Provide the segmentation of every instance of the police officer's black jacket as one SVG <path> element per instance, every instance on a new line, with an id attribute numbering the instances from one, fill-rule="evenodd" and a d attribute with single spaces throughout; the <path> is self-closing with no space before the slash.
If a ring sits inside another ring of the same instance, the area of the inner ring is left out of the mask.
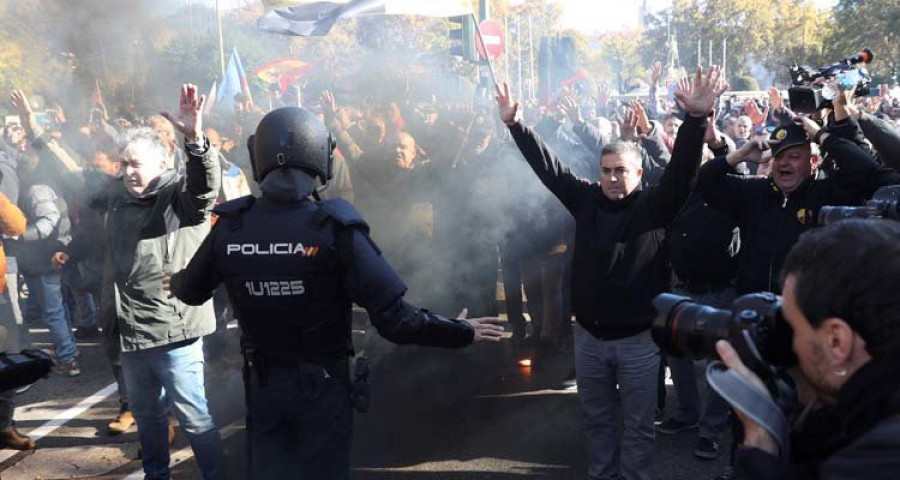
<path id="1" fill-rule="evenodd" d="M 742 242 L 736 288 L 739 294 L 760 291 L 780 292 L 780 271 L 786 255 L 803 232 L 816 226 L 818 214 L 823 205 L 859 205 L 863 200 L 872 176 L 877 174 L 878 168 L 873 158 L 848 139 L 831 134 L 823 142 L 822 151 L 835 159 L 839 169 L 837 173 L 823 180 L 809 179 L 791 193 L 782 192 L 770 178 L 730 176 L 731 169 L 725 159 L 720 157 L 709 162 L 699 170 L 696 188 L 712 206 L 729 214 L 741 228 Z"/>
<path id="2" fill-rule="evenodd" d="M 336 199 L 319 203 L 304 199 L 291 202 L 274 201 L 264 196 L 259 199 L 244 197 L 221 205 L 214 210 L 221 217 L 186 269 L 173 276 L 171 290 L 176 297 L 189 304 L 200 304 L 209 299 L 218 284 L 224 282 L 244 333 L 257 350 L 277 360 L 327 364 L 351 354 L 351 306 L 353 301 L 368 310 L 372 323 L 383 337 L 395 342 L 459 348 L 472 343 L 474 332 L 467 323 L 446 319 L 408 305 L 402 299 L 407 287 L 386 262 L 368 235 L 368 228 L 362 218 L 347 201 Z"/>
<path id="3" fill-rule="evenodd" d="M 545 186 L 554 193 L 577 221 L 573 265 L 573 307 L 578 323 L 598 338 L 613 339 L 634 335 L 648 328 L 656 314 L 651 302 L 654 296 L 668 288 L 669 278 L 665 248 L 666 231 L 688 196 L 692 180 L 700 162 L 706 118 L 691 118 L 681 127 L 671 159 L 658 186 L 636 191 L 624 199 L 615 202 L 604 196 L 599 183 L 576 177 L 531 130 L 518 124 L 509 127 L 514 139 L 526 159 Z"/>

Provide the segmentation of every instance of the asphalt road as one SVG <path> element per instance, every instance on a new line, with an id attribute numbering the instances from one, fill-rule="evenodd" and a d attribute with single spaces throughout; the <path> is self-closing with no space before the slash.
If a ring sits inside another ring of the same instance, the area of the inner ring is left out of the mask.
<path id="1" fill-rule="evenodd" d="M 581 414 L 575 389 L 567 389 L 561 384 L 572 369 L 571 350 L 545 357 L 536 357 L 531 368 L 519 366 L 518 359 L 533 356 L 528 350 L 504 339 L 500 344 L 478 345 L 460 351 L 394 346 L 373 335 L 356 330 L 356 346 L 363 346 L 372 362 L 371 378 L 372 396 L 369 413 L 355 416 L 352 477 L 359 480 L 556 479 L 585 479 L 587 459 L 581 432 Z M 16 420 L 21 431 L 40 438 L 35 452 L 0 451 L 0 476 L 3 480 L 100 479 L 141 478 L 135 430 L 114 438 L 106 435 L 106 424 L 116 415 L 118 405 L 112 376 L 98 341 L 79 342 L 82 376 L 70 379 L 54 374 L 17 397 Z M 214 418 L 222 431 L 229 479 L 245 479 L 244 453 L 246 446 L 243 415 L 243 395 L 236 329 L 229 330 L 228 354 L 207 364 L 207 392 Z M 713 462 L 696 460 L 691 455 L 697 431 L 670 436 L 657 435 L 653 467 L 655 479 L 711 480 L 727 463 L 727 451 Z M 179 433 L 172 447 L 175 479 L 200 479 L 185 438 Z M 33 331 L 36 342 L 47 342 L 47 332 Z M 669 387 L 667 411 L 674 408 L 674 395 Z"/>

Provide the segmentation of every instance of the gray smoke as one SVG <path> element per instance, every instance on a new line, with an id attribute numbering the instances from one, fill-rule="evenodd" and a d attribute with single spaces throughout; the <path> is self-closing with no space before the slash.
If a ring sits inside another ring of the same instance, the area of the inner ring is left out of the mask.
<path id="1" fill-rule="evenodd" d="M 749 72 L 757 81 L 760 87 L 764 89 L 774 84 L 776 74 L 760 63 L 754 54 L 751 53 L 746 56 L 745 65 Z"/>

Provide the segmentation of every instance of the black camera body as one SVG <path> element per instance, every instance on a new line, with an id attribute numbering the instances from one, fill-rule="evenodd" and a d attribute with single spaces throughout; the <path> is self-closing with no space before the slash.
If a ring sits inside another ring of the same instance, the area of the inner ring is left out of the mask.
<path id="1" fill-rule="evenodd" d="M 810 66 L 795 64 L 789 67 L 793 85 L 788 89 L 790 108 L 797 113 L 811 114 L 830 106 L 833 98 L 824 92 L 826 84 L 842 74 L 858 69 L 857 65 L 861 63 L 869 63 L 875 59 L 874 53 L 868 48 L 828 66 L 813 70 Z M 870 92 L 870 86 L 872 79 L 865 71 L 860 69 L 855 89 L 855 96 L 867 96 Z"/>
<path id="2" fill-rule="evenodd" d="M 823 206 L 819 213 L 817 222 L 821 225 L 828 225 L 842 220 L 854 218 L 882 219 L 900 221 L 900 185 L 893 185 L 880 188 L 864 206 L 860 207 L 838 206 Z"/>
<path id="3" fill-rule="evenodd" d="M 776 399 L 792 397 L 792 386 L 785 384 L 782 370 L 798 363 L 791 346 L 793 333 L 791 327 L 782 317 L 780 299 L 772 293 L 761 292 L 742 296 L 736 299 L 729 310 L 719 309 L 698 303 L 687 297 L 666 293 L 658 295 L 653 302 L 658 314 L 651 327 L 651 335 L 661 350 L 670 355 L 700 359 L 717 357 L 715 345 L 719 340 L 726 340 L 734 347 L 744 364 L 759 376 Z"/>

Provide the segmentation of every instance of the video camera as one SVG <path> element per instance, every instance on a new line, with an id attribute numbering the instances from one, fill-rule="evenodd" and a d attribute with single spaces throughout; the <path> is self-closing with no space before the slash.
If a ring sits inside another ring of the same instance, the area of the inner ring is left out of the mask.
<path id="1" fill-rule="evenodd" d="M 724 339 L 730 342 L 746 366 L 760 377 L 779 406 L 788 407 L 795 399 L 793 384 L 782 373 L 784 369 L 797 363 L 791 345 L 793 331 L 781 315 L 781 301 L 774 294 L 766 292 L 744 295 L 734 301 L 729 311 L 697 303 L 687 297 L 671 294 L 659 294 L 653 302 L 658 314 L 652 325 L 651 335 L 662 351 L 675 356 L 699 359 L 717 356 L 715 346 L 716 342 Z"/>
<path id="2" fill-rule="evenodd" d="M 860 64 L 867 64 L 872 62 L 876 56 L 870 49 L 866 48 L 857 53 L 828 66 L 815 70 L 805 65 L 801 66 L 795 63 L 789 67 L 793 85 L 789 90 L 789 96 L 790 106 L 793 111 L 799 113 L 810 114 L 829 106 L 834 98 L 840 95 L 840 89 L 848 90 L 855 87 L 855 96 L 865 96 L 869 94 L 872 79 L 864 68 Z"/>
<path id="3" fill-rule="evenodd" d="M 864 206 L 860 207 L 838 206 L 823 206 L 818 215 L 818 225 L 829 225 L 838 221 L 854 218 L 885 219 L 889 220 L 900 221 L 900 185 L 893 185 L 880 188 Z"/>

